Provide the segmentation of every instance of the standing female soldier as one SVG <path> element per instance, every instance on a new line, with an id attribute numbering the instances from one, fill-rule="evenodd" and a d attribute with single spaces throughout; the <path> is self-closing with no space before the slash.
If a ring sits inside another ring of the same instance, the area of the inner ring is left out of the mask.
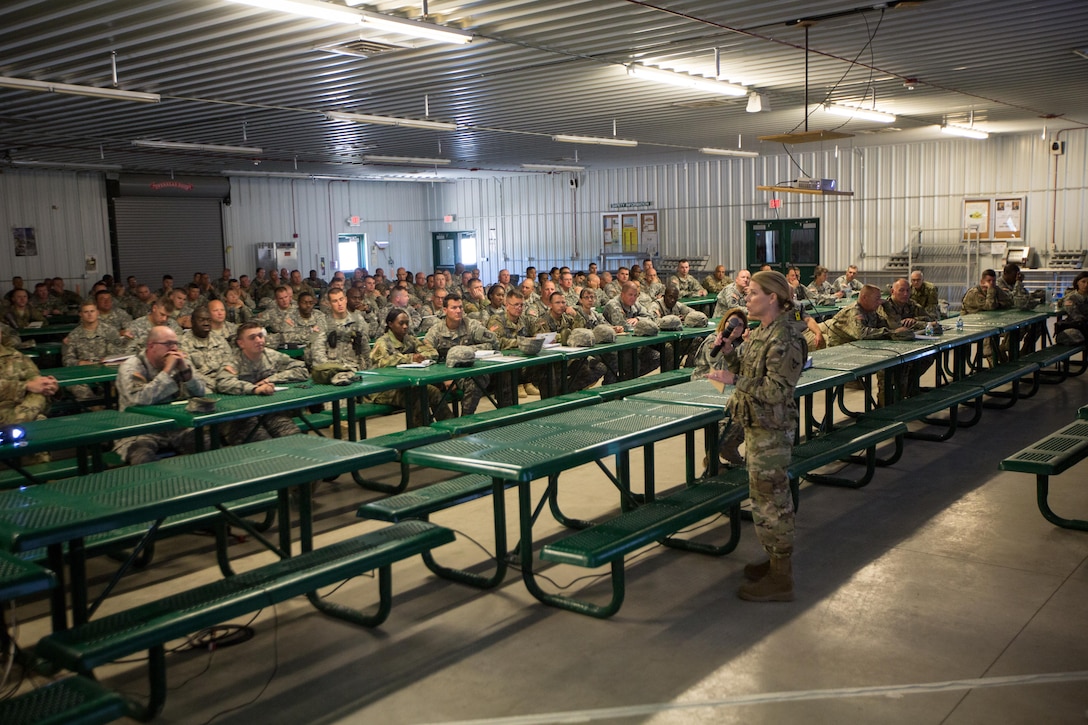
<path id="1" fill-rule="evenodd" d="M 760 327 L 752 331 L 740 354 L 732 348 L 745 329 L 736 328 L 723 349 L 729 369 L 737 375 L 734 393 L 728 404 L 732 418 L 744 426 L 753 518 L 759 540 L 770 557 L 768 561 L 746 566 L 744 573 L 747 580 L 738 593 L 741 598 L 752 601 L 791 601 L 793 597 L 791 558 L 794 534 L 794 511 L 787 473 L 798 415 L 793 393 L 804 364 L 805 348 L 803 338 L 791 321 L 792 295 L 786 278 L 780 272 L 762 271 L 753 275 L 747 296 L 749 318 L 761 321 Z"/>

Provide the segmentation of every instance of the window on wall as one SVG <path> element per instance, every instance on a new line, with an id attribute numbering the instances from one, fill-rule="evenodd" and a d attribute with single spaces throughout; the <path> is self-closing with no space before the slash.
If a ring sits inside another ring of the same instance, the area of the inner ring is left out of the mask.
<path id="1" fill-rule="evenodd" d="M 365 234 L 339 234 L 338 238 L 337 253 L 337 269 L 349 275 L 357 268 L 367 268 L 368 264 Z"/>

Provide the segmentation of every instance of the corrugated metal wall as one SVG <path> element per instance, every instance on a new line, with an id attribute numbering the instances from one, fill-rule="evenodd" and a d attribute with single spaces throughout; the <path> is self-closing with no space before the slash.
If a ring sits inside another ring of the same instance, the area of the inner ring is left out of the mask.
<path id="1" fill-rule="evenodd" d="M 29 290 L 45 277 L 62 276 L 66 281 L 66 287 L 84 292 L 89 289 L 84 278 L 96 280 L 111 268 L 104 178 L 101 173 L 46 171 L 4 171 L 0 176 L 0 284 L 5 290 L 10 288 L 10 278 L 17 275 L 25 278 Z M 14 257 L 12 227 L 31 227 L 35 229 L 38 253 L 35 257 Z M 96 258 L 98 272 L 84 273 L 85 260 L 89 255 Z"/>
<path id="2" fill-rule="evenodd" d="M 706 255 L 735 267 L 743 263 L 744 220 L 774 218 L 767 193 L 756 191 L 755 185 L 786 181 L 801 174 L 786 153 L 751 159 L 691 159 L 688 163 L 581 172 L 577 191 L 569 186 L 570 174 L 523 174 L 442 184 L 420 184 L 232 178 L 232 205 L 224 210 L 225 257 L 236 273 L 253 270 L 257 242 L 297 240 L 304 270 L 316 267 L 320 255 L 332 262 L 336 233 L 358 232 L 391 244 L 371 265 L 426 270 L 432 266 L 431 231 L 478 230 L 483 277 L 493 280 L 502 266 L 519 273 L 530 262 L 541 268 L 566 263 L 582 268 L 601 251 L 600 215 L 617 202 L 651 201 L 660 212 L 662 255 Z M 817 197 L 783 193 L 782 218 L 817 216 L 822 220 L 823 262 L 837 271 L 854 262 L 864 270 L 881 270 L 889 254 L 904 250 L 915 226 L 927 230 L 926 241 L 958 240 L 963 197 L 1018 196 L 1026 197 L 1026 240 L 1043 252 L 1053 239 L 1057 249 L 1084 249 L 1083 230 L 1088 223 L 1088 131 L 1080 129 L 1060 134 L 1066 145 L 1065 156 L 1051 156 L 1048 143 L 1036 135 L 992 136 L 988 141 L 954 140 L 874 147 L 826 144 L 794 147 L 793 157 L 807 175 L 836 178 L 840 188 L 856 192 L 854 197 Z M 42 256 L 14 258 L 11 242 L 0 245 L 4 278 L 16 273 L 34 279 L 51 273 L 79 279 L 86 254 L 97 254 L 102 271 L 110 268 L 102 177 L 85 173 L 5 171 L 0 177 L 0 228 L 9 239 L 11 226 L 35 226 Z M 346 219 L 354 214 L 363 218 L 361 227 L 349 227 Z M 445 214 L 457 215 L 453 224 L 442 223 Z"/>
<path id="3" fill-rule="evenodd" d="M 318 269 L 319 258 L 325 256 L 328 266 L 326 277 L 334 271 L 336 235 L 340 233 L 366 234 L 368 242 L 389 241 L 389 247 L 371 259 L 371 272 L 376 267 L 403 266 L 414 271 L 431 267 L 430 231 L 442 227 L 434 224 L 434 193 L 431 184 L 356 182 L 254 178 L 232 178 L 231 183 L 231 205 L 224 210 L 224 235 L 228 246 L 226 257 L 235 275 L 253 271 L 256 265 L 256 243 L 297 241 L 303 276 L 311 269 Z M 361 216 L 361 226 L 349 227 L 350 216 Z"/>

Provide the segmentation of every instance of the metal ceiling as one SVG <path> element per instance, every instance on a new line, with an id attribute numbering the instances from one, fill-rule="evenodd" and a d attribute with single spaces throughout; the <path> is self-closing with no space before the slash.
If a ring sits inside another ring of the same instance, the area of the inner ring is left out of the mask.
<path id="1" fill-rule="evenodd" d="M 230 171 L 342 175 L 421 174 L 459 177 L 519 170 L 522 163 L 562 163 L 603 169 L 702 158 L 697 149 L 710 146 L 780 153 L 782 146 L 757 141 L 758 136 L 803 129 L 808 64 L 809 130 L 836 129 L 856 135 L 840 144 L 865 145 L 937 138 L 936 124 L 970 122 L 992 133 L 1039 131 L 1088 124 L 1088 1 L 922 0 L 859 6 L 849 1 L 763 2 L 744 0 L 430 0 L 427 19 L 474 32 L 472 44 L 456 46 L 367 31 L 220 0 L 25 0 L 0 4 L 0 76 L 105 87 L 112 86 L 111 53 L 116 53 L 118 88 L 162 94 L 162 103 L 150 104 L 0 88 L 0 166 L 14 161 L 121 166 L 122 170 L 214 174 Z M 696 92 L 627 77 L 623 66 L 634 62 L 742 83 L 764 96 L 764 112 L 746 113 L 747 99 Z M 454 132 L 332 122 L 323 115 L 332 110 L 457 122 Z M 826 115 L 817 105 L 827 99 L 875 106 L 900 116 L 890 127 Z M 264 152 L 255 157 L 133 147 L 138 139 L 261 147 Z M 361 158 L 366 154 L 452 158 L 451 166 L 440 170 L 368 165 Z M 634 149 L 554 142 L 553 133 L 612 136 L 639 141 Z M 424 3 L 386 0 L 356 5 L 361 9 L 418 19 Z M 386 44 L 388 49 L 366 58 L 329 53 L 317 48 L 362 41 Z"/>

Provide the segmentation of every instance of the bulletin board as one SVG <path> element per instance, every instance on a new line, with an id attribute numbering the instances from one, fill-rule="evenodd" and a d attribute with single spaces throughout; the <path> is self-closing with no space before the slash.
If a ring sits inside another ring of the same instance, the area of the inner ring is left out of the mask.
<path id="1" fill-rule="evenodd" d="M 991 239 L 991 199 L 964 199 L 962 226 L 964 230 L 963 237 L 965 241 L 969 239 L 987 240 Z M 973 228 L 977 226 L 977 237 Z"/>
<path id="2" fill-rule="evenodd" d="M 1025 204 L 1026 200 L 1022 197 L 999 197 L 994 200 L 993 229 L 993 238 L 997 240 L 1021 240 L 1023 236 L 1023 228 L 1025 212 Z"/>
<path id="3" fill-rule="evenodd" d="M 626 211 L 628 212 L 602 214 L 602 240 L 606 253 L 622 252 L 627 253 L 643 252 L 649 250 L 656 252 L 660 245 L 660 219 L 658 211 Z"/>

